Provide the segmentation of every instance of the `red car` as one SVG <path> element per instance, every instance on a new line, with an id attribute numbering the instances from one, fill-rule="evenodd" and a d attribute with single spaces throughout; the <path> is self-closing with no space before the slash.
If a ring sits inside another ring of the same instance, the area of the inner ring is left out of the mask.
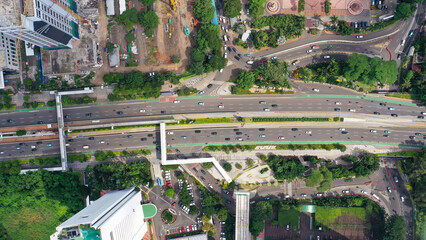
<path id="1" fill-rule="evenodd" d="M 269 59 L 265 58 L 260 61 L 265 62 Z"/>
<path id="2" fill-rule="evenodd" d="M 189 229 L 189 231 L 192 231 L 192 226 L 190 224 Z"/>
<path id="3" fill-rule="evenodd" d="M 176 204 L 176 202 L 174 202 L 173 201 L 172 206 L 175 206 Z"/>
<path id="4" fill-rule="evenodd" d="M 351 24 L 352 23 L 348 22 L 348 26 L 351 26 Z"/>
<path id="5" fill-rule="evenodd" d="M 185 228 L 183 227 L 181 228 L 182 232 L 185 232 Z"/>

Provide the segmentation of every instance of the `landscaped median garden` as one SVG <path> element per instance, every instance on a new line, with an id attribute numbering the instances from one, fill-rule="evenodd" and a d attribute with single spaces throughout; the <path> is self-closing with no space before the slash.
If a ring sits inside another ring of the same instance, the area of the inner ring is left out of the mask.
<path id="1" fill-rule="evenodd" d="M 147 156 L 147 155 L 151 154 L 151 151 L 146 149 L 141 149 L 143 150 L 136 150 L 126 151 L 126 150 L 119 152 L 113 152 L 109 151 L 105 152 L 99 151 L 95 153 L 95 157 L 96 161 L 103 161 L 107 159 L 111 159 L 117 156 L 128 157 L 132 156 L 141 155 Z"/>
<path id="2" fill-rule="evenodd" d="M 207 146 L 202 149 L 204 151 L 223 151 L 227 153 L 231 152 L 246 151 L 250 151 L 254 150 L 258 147 L 267 146 L 271 146 L 275 147 L 275 150 L 304 150 L 311 149 L 315 150 L 320 149 L 324 149 L 328 151 L 333 150 L 339 150 L 342 152 L 346 151 L 346 146 L 338 143 L 332 144 L 275 144 L 259 144 L 253 143 L 255 144 L 235 145 L 220 145 L 216 146 L 214 145 Z"/>

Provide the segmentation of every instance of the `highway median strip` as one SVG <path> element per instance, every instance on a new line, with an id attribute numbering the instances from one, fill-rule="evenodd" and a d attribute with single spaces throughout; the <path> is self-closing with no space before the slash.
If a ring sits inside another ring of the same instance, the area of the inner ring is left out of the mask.
<path id="1" fill-rule="evenodd" d="M 231 151 L 233 152 L 242 151 L 240 152 L 256 150 L 256 148 L 261 147 L 275 147 L 275 150 L 302 150 L 311 149 L 315 150 L 320 149 L 324 149 L 328 151 L 335 150 L 339 150 L 342 152 L 346 151 L 346 146 L 338 143 L 331 144 L 263 144 L 241 145 L 223 145 L 207 146 L 202 149 L 202 151 L 225 151 L 228 155 Z"/>

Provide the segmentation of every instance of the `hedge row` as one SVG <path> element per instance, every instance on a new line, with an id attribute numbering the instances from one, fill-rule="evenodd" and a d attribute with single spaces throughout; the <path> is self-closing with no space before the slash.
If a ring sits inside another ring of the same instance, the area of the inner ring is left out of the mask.
<path id="1" fill-rule="evenodd" d="M 102 161 L 116 157 L 117 155 L 120 156 L 127 157 L 137 155 L 146 155 L 144 156 L 151 154 L 151 151 L 146 149 L 141 149 L 143 150 L 139 150 L 125 151 L 127 150 L 120 152 L 103 152 L 99 151 L 95 153 L 95 157 L 96 161 Z"/>
<path id="2" fill-rule="evenodd" d="M 250 151 L 254 150 L 257 146 L 275 146 L 277 150 L 293 150 L 293 151 L 297 150 L 314 149 L 314 150 L 319 149 L 324 149 L 328 151 L 335 149 L 337 149 L 341 151 L 342 152 L 346 151 L 346 146 L 342 144 L 334 143 L 336 144 L 280 144 L 258 145 L 229 145 L 211 146 L 207 146 L 202 149 L 204 151 L 223 151 L 227 153 L 232 152 L 242 151 L 242 152 L 247 150 Z"/>
<path id="3" fill-rule="evenodd" d="M 18 166 L 23 165 L 28 163 L 32 166 L 41 165 L 56 165 L 61 163 L 61 159 L 58 155 L 58 157 L 50 157 L 26 159 L 11 160 L 3 161 L 0 162 L 0 168 L 8 168 L 14 166 Z"/>
<path id="4" fill-rule="evenodd" d="M 74 161 L 85 162 L 92 157 L 88 154 L 82 154 L 80 155 L 69 155 L 67 158 L 69 163 L 73 163 Z"/>
<path id="5" fill-rule="evenodd" d="M 333 117 L 335 118 L 327 117 L 253 117 L 251 122 L 339 122 L 343 121 L 343 119 L 339 117 Z"/>

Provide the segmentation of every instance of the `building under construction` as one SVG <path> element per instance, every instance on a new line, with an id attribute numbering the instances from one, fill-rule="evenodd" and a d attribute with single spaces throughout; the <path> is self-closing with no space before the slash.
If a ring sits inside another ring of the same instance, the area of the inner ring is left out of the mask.
<path id="1" fill-rule="evenodd" d="M 45 49 L 66 49 L 72 47 L 72 40 L 79 40 L 78 5 L 74 0 L 20 0 L 23 2 L 6 0 L 0 0 L 0 36 L 1 40 L 0 49 L 0 65 L 0 74 L 2 69 L 19 70 L 19 57 L 20 43 L 18 39 L 25 41 L 25 46 L 33 45 L 41 47 Z"/>

